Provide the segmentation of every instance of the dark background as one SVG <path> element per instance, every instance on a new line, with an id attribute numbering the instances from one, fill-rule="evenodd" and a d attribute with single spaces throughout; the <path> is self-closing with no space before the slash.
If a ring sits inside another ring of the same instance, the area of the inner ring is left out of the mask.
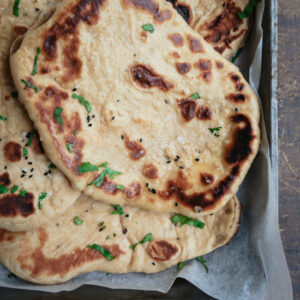
<path id="1" fill-rule="evenodd" d="M 288 264 L 290 271 L 293 287 L 294 299 L 300 299 L 300 185 L 300 159 L 298 153 L 300 150 L 300 74 L 300 0 L 278 0 L 278 102 L 279 150 L 279 220 L 281 235 Z M 21 295 L 23 300 L 32 299 L 79 299 L 88 298 L 89 300 L 96 299 L 197 299 L 213 299 L 204 294 L 195 287 L 181 279 L 178 279 L 168 294 L 164 294 L 153 292 L 149 296 L 150 292 L 134 291 L 128 292 L 120 290 L 114 291 L 107 289 L 90 286 L 82 287 L 75 291 L 56 294 L 49 294 L 38 292 L 25 292 L 20 290 L 0 289 L 0 298 L 7 300 L 20 298 Z M 264 51 L 269 51 L 270 44 L 265 42 Z M 268 22 L 268 14 L 264 18 L 264 23 Z M 263 64 L 269 64 L 268 58 Z"/>

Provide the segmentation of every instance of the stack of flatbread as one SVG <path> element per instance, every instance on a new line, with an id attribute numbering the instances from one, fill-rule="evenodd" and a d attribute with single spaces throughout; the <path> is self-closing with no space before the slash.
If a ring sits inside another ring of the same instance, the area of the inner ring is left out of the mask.
<path id="1" fill-rule="evenodd" d="M 238 231 L 241 207 L 235 194 L 249 169 L 259 147 L 259 108 L 257 98 L 235 65 L 228 61 L 244 43 L 249 26 L 249 19 L 243 16 L 248 0 L 204 0 L 182 1 L 148 0 L 2 0 L 0 6 L 0 258 L 1 263 L 20 278 L 40 284 L 53 284 L 66 281 L 82 273 L 97 271 L 116 273 L 136 272 L 155 273 L 195 257 L 206 267 L 203 255 L 228 243 Z"/>

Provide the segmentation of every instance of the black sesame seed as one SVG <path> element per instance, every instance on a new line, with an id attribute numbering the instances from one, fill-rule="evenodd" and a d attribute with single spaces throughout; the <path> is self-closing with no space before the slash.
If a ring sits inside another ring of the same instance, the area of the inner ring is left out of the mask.
<path id="1" fill-rule="evenodd" d="M 39 12 L 37 11 L 40 11 L 40 8 L 37 8 L 36 6 L 35 11 Z"/>
<path id="2" fill-rule="evenodd" d="M 7 167 L 7 166 L 5 166 L 4 168 L 6 171 Z"/>
<path id="3" fill-rule="evenodd" d="M 125 217 L 129 217 L 129 214 L 126 214 Z"/>
<path id="4" fill-rule="evenodd" d="M 112 119 L 113 121 L 115 118 L 115 116 L 113 116 Z"/>
<path id="5" fill-rule="evenodd" d="M 235 111 L 238 112 L 240 110 L 236 107 L 235 106 Z"/>
<path id="6" fill-rule="evenodd" d="M 29 171 L 32 172 L 34 171 L 34 168 L 33 168 Z"/>
<path id="7" fill-rule="evenodd" d="M 25 159 L 26 161 L 28 158 L 28 156 L 26 156 Z"/>
<path id="8" fill-rule="evenodd" d="M 146 183 L 146 187 L 149 187 L 149 183 Z"/>
<path id="9" fill-rule="evenodd" d="M 126 227 L 123 231 L 123 234 L 126 234 L 128 231 Z"/>
<path id="10" fill-rule="evenodd" d="M 32 162 L 28 162 L 29 165 L 32 165 Z"/>
<path id="11" fill-rule="evenodd" d="M 76 86 L 75 89 L 74 87 L 72 91 L 75 92 L 77 90 Z"/>
<path id="12" fill-rule="evenodd" d="M 152 193 L 155 194 L 156 194 L 156 190 L 154 189 L 152 189 Z"/>
<path id="13" fill-rule="evenodd" d="M 34 175 L 30 175 L 29 178 L 32 178 L 33 176 Z"/>
<path id="14" fill-rule="evenodd" d="M 166 99 L 164 100 L 165 104 L 168 104 L 168 100 Z"/>
<path id="15" fill-rule="evenodd" d="M 178 203 L 176 201 L 175 204 L 176 208 L 178 205 Z"/>
<path id="16" fill-rule="evenodd" d="M 95 118 L 95 115 L 92 115 L 92 118 Z"/>
<path id="17" fill-rule="evenodd" d="M 196 158 L 195 161 L 197 161 L 197 162 L 201 160 L 198 158 Z"/>
<path id="18" fill-rule="evenodd" d="M 169 160 L 168 159 L 167 164 L 171 163 L 171 160 Z"/>
<path id="19" fill-rule="evenodd" d="M 28 172 L 25 170 L 21 170 L 23 171 L 21 172 L 26 174 Z"/>
<path id="20" fill-rule="evenodd" d="M 87 126 L 91 127 L 94 125 L 90 124 Z"/>
<path id="21" fill-rule="evenodd" d="M 140 142 L 144 141 L 142 140 L 144 139 L 140 138 Z"/>
<path id="22" fill-rule="evenodd" d="M 124 140 L 124 135 L 121 135 L 121 139 Z"/>
<path id="23" fill-rule="evenodd" d="M 155 262 L 151 262 L 153 263 L 151 264 L 155 266 L 156 265 Z"/>
<path id="24" fill-rule="evenodd" d="M 184 169 L 184 166 L 180 166 L 180 169 Z"/>
<path id="25" fill-rule="evenodd" d="M 88 114 L 87 119 L 87 121 L 90 122 L 90 116 Z"/>
<path id="26" fill-rule="evenodd" d="M 21 178 L 24 178 L 25 176 L 25 174 L 23 174 L 22 173 Z"/>

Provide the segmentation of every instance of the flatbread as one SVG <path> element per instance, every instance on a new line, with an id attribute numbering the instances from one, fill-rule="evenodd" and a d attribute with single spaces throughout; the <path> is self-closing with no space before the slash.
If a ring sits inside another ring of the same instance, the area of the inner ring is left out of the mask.
<path id="1" fill-rule="evenodd" d="M 166 0 L 170 2 L 177 11 L 193 29 L 199 33 L 204 39 L 214 47 L 214 49 L 228 59 L 231 57 L 244 45 L 250 24 L 250 18 L 240 19 L 238 14 L 243 11 L 249 2 L 249 0 L 227 0 L 223 1 L 219 0 Z"/>
<path id="2" fill-rule="evenodd" d="M 98 200 L 113 204 L 124 204 L 160 212 L 179 212 L 189 215 L 195 213 L 206 214 L 215 211 L 224 205 L 238 189 L 257 152 L 259 144 L 259 106 L 255 95 L 237 68 L 212 49 L 198 34 L 194 32 L 166 1 L 110 0 L 68 0 L 63 3 L 46 23 L 27 33 L 19 48 L 14 48 L 11 57 L 11 70 L 20 98 L 39 132 L 47 155 L 53 162 L 70 180 L 75 188 Z M 38 73 L 32 77 L 31 72 L 38 46 L 41 50 Z M 24 84 L 24 80 L 36 88 L 36 92 L 32 87 Z M 82 172 L 99 168 L 93 172 Z M 122 173 L 112 173 L 111 169 Z"/>
<path id="3" fill-rule="evenodd" d="M 51 9 L 50 2 L 21 0 L 22 10 L 18 19 L 12 15 L 13 1 L 1 1 L 0 8 L 1 17 L 0 22 L 0 114 L 5 119 L 0 121 L 0 183 L 1 187 L 0 200 L 0 227 L 12 231 L 26 231 L 40 226 L 64 211 L 78 198 L 80 193 L 72 189 L 65 177 L 56 169 L 48 168 L 52 164 L 46 157 L 40 143 L 38 134 L 34 129 L 33 125 L 24 109 L 19 103 L 16 95 L 10 95 L 16 91 L 10 78 L 9 65 L 9 48 L 16 36 L 23 34 L 38 16 L 35 7 L 42 9 L 45 13 Z M 33 131 L 32 142 L 30 137 Z"/>
<path id="4" fill-rule="evenodd" d="M 147 212 L 135 208 L 125 207 L 123 215 L 111 214 L 114 210 L 111 206 L 82 197 L 67 212 L 56 220 L 34 231 L 25 233 L 12 233 L 2 230 L 0 232 L 0 260 L 8 269 L 19 277 L 40 284 L 52 284 L 64 282 L 82 273 L 97 271 L 116 273 L 138 272 L 151 273 L 159 272 L 180 262 L 209 252 L 229 242 L 237 231 L 240 217 L 240 203 L 236 197 L 233 198 L 213 216 L 207 215 L 200 219 L 206 224 L 203 229 L 187 225 L 175 226 L 170 219 L 171 214 L 162 214 Z M 86 247 L 94 244 L 99 245 L 109 251 L 115 257 L 112 261 L 107 259 L 96 250 Z M 133 251 L 128 247 L 143 240 L 151 232 L 154 240 L 137 245 Z M 80 225 L 75 225 L 73 221 L 76 216 L 84 222 Z M 99 233 L 99 228 L 103 228 L 107 227 Z"/>

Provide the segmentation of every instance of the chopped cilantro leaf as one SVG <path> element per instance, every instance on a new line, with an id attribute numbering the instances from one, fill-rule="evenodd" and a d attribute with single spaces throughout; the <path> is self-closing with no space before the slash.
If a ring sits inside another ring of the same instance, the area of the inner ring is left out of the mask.
<path id="1" fill-rule="evenodd" d="M 24 157 L 28 156 L 28 152 L 26 148 L 24 146 L 23 149 L 23 157 Z"/>
<path id="2" fill-rule="evenodd" d="M 242 19 L 247 18 L 253 13 L 255 6 L 262 0 L 250 0 L 250 1 L 243 11 L 238 14 L 239 18 Z"/>
<path id="3" fill-rule="evenodd" d="M 206 260 L 204 260 L 202 256 L 199 256 L 195 258 L 199 261 L 200 261 L 204 268 L 205 268 L 206 272 L 207 273 L 208 273 L 208 269 L 206 265 Z"/>
<path id="4" fill-rule="evenodd" d="M 19 8 L 20 0 L 15 0 L 13 7 L 13 15 L 17 16 L 18 18 L 19 16 Z"/>
<path id="5" fill-rule="evenodd" d="M 89 162 L 85 162 L 80 166 L 79 166 L 78 170 L 78 174 L 82 174 L 87 172 L 98 171 L 98 166 L 94 165 L 93 165 Z"/>
<path id="6" fill-rule="evenodd" d="M 191 99 L 200 99 L 201 98 L 198 92 L 195 93 L 190 96 Z"/>
<path id="7" fill-rule="evenodd" d="M 18 92 L 11 92 L 11 97 L 16 98 L 18 98 Z"/>
<path id="8" fill-rule="evenodd" d="M 27 191 L 25 190 L 21 190 L 20 192 L 20 196 L 23 197 L 25 197 L 27 193 Z"/>
<path id="9" fill-rule="evenodd" d="M 38 199 L 38 208 L 41 209 L 42 209 L 42 205 L 41 202 L 46 198 L 47 194 L 48 193 L 41 193 L 40 197 Z"/>
<path id="10" fill-rule="evenodd" d="M 53 169 L 57 167 L 52 163 L 48 166 L 49 169 Z"/>
<path id="11" fill-rule="evenodd" d="M 9 278 L 17 278 L 17 277 L 14 273 L 10 273 L 6 276 Z"/>
<path id="12" fill-rule="evenodd" d="M 76 129 L 74 132 L 74 136 L 77 136 L 78 132 Z"/>
<path id="13" fill-rule="evenodd" d="M 179 262 L 177 266 L 177 270 L 180 271 L 182 269 L 183 269 L 185 263 L 183 262 Z"/>
<path id="14" fill-rule="evenodd" d="M 0 120 L 6 121 L 7 119 L 7 118 L 1 115 L 0 116 Z"/>
<path id="15" fill-rule="evenodd" d="M 90 187 L 90 185 L 94 185 L 95 183 L 96 187 L 101 187 L 102 184 L 104 180 L 104 178 L 107 174 L 107 173 L 105 169 L 95 180 L 88 184 Z"/>
<path id="16" fill-rule="evenodd" d="M 61 115 L 63 111 L 63 108 L 61 107 L 57 107 L 54 111 L 54 113 L 53 114 L 57 122 L 62 126 L 63 126 L 63 120 Z"/>
<path id="17" fill-rule="evenodd" d="M 113 237 L 116 237 L 116 233 L 113 233 Z"/>
<path id="18" fill-rule="evenodd" d="M 151 33 L 155 32 L 154 31 L 154 26 L 153 25 L 149 23 L 149 24 L 142 25 L 142 29 L 145 31 L 147 31 Z"/>
<path id="19" fill-rule="evenodd" d="M 25 84 L 25 88 L 23 89 L 27 89 L 28 87 L 32 88 L 35 92 L 36 93 L 38 93 L 38 88 L 26 81 L 27 80 L 21 79 L 21 81 Z"/>
<path id="20" fill-rule="evenodd" d="M 35 132 L 34 130 L 31 132 L 30 133 L 28 141 L 28 146 L 30 146 L 32 142 Z"/>
<path id="21" fill-rule="evenodd" d="M 122 191 L 125 189 L 124 185 L 115 185 L 114 187 Z"/>
<path id="22" fill-rule="evenodd" d="M 92 244 L 94 245 L 89 245 L 87 246 L 88 248 L 96 250 L 100 252 L 106 259 L 111 261 L 112 260 L 115 258 L 110 251 L 97 244 Z"/>
<path id="23" fill-rule="evenodd" d="M 34 64 L 33 68 L 32 75 L 36 75 L 38 68 L 38 57 L 40 53 L 40 49 L 38 46 L 37 50 L 36 55 L 34 59 Z"/>
<path id="24" fill-rule="evenodd" d="M 146 235 L 143 239 L 143 240 L 133 245 L 130 245 L 129 248 L 133 250 L 135 249 L 137 245 L 145 243 L 149 241 L 152 241 L 154 239 L 152 233 L 150 233 Z"/>
<path id="25" fill-rule="evenodd" d="M 15 193 L 18 189 L 19 187 L 16 185 L 14 185 L 11 190 L 11 193 Z"/>
<path id="26" fill-rule="evenodd" d="M 202 222 L 196 219 L 193 219 L 189 217 L 179 214 L 175 214 L 172 218 L 171 216 L 171 221 L 176 224 L 178 223 L 181 225 L 179 225 L 180 227 L 184 225 L 185 224 L 196 227 L 203 229 L 205 226 L 206 225 Z"/>
<path id="27" fill-rule="evenodd" d="M 5 186 L 1 185 L 0 186 L 0 194 L 4 194 L 8 192 L 8 190 Z"/>
<path id="28" fill-rule="evenodd" d="M 222 129 L 221 125 L 220 127 L 212 128 L 208 128 L 209 130 L 214 136 L 219 137 L 220 136 L 217 132 L 221 130 Z"/>
<path id="29" fill-rule="evenodd" d="M 239 48 L 235 55 L 231 58 L 231 62 L 234 63 L 235 63 L 235 62 L 240 55 L 243 50 L 243 48 Z"/>
<path id="30" fill-rule="evenodd" d="M 77 99 L 81 105 L 83 105 L 86 109 L 88 113 L 91 113 L 92 109 L 91 108 L 90 102 L 86 100 L 81 96 L 76 94 L 73 94 L 72 97 L 73 99 Z"/>
<path id="31" fill-rule="evenodd" d="M 83 220 L 77 216 L 76 216 L 73 221 L 75 225 L 82 225 L 83 224 Z"/>
<path id="32" fill-rule="evenodd" d="M 72 143 L 70 144 L 66 144 L 67 146 L 68 151 L 71 153 L 72 153 L 72 151 L 74 144 Z"/>
<path id="33" fill-rule="evenodd" d="M 112 212 L 112 214 L 118 214 L 123 215 L 124 214 L 123 209 L 120 205 L 112 205 L 115 210 L 115 211 Z"/>

